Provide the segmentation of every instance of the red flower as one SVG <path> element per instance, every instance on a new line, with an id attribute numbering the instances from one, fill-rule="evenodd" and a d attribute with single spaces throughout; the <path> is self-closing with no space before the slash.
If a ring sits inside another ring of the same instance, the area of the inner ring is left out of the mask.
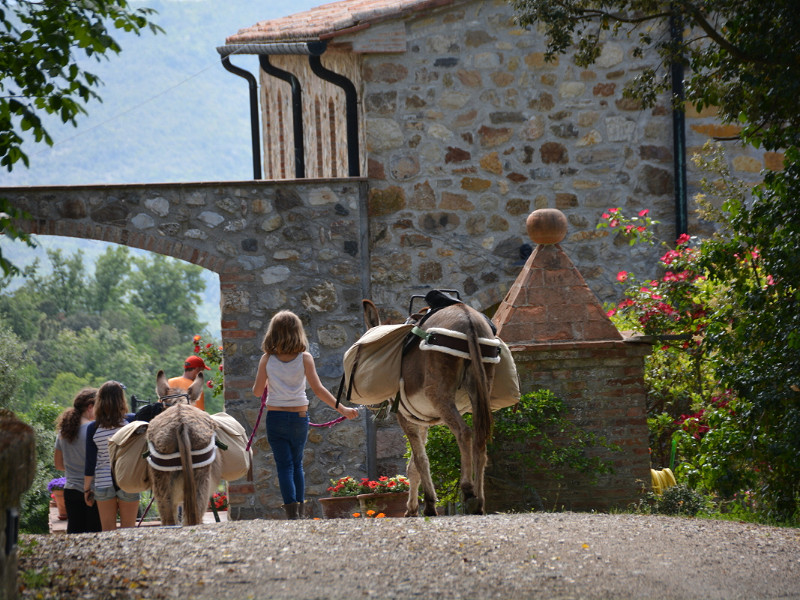
<path id="1" fill-rule="evenodd" d="M 677 245 L 682 245 L 686 244 L 690 241 L 691 237 L 687 234 L 685 233 L 680 235 L 676 242 Z"/>
<path id="2" fill-rule="evenodd" d="M 628 277 L 628 273 L 625 271 L 620 271 L 617 275 L 617 281 L 622 282 L 623 282 L 627 281 Z"/>
<path id="3" fill-rule="evenodd" d="M 213 388 L 214 387 L 214 383 L 213 380 L 209 380 L 207 383 L 207 385 L 209 388 Z"/>
<path id="4" fill-rule="evenodd" d="M 649 213 L 649 209 L 643 209 L 637 214 L 641 217 L 643 217 L 645 216 Z"/>
<path id="5" fill-rule="evenodd" d="M 200 346 L 195 346 L 194 348 L 194 352 L 197 353 L 201 352 L 200 351 Z"/>

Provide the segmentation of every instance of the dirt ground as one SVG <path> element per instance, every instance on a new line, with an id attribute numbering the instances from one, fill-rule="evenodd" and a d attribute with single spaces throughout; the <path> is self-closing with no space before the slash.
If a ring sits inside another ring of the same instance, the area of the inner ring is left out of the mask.
<path id="1" fill-rule="evenodd" d="M 742 523 L 659 516 L 562 513 L 535 513 L 453 517 L 283 521 L 263 520 L 214 523 L 182 528 L 152 527 L 97 534 L 20 536 L 20 598 L 98 599 L 121 598 L 223 600 L 258 599 L 449 598 L 458 599 L 721 599 L 800 599 L 800 531 Z"/>

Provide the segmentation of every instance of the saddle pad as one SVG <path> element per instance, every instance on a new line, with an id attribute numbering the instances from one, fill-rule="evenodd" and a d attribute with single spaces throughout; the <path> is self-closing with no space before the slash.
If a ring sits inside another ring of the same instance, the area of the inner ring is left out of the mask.
<path id="1" fill-rule="evenodd" d="M 116 484 L 123 490 L 129 493 L 138 493 L 150 489 L 150 485 L 147 468 L 147 462 L 143 455 L 147 448 L 146 432 L 148 427 L 148 421 L 134 421 L 119 429 L 108 441 L 111 467 Z"/>
<path id="2" fill-rule="evenodd" d="M 519 380 L 514 360 L 509 348 L 501 339 L 495 338 L 500 344 L 500 361 L 495 366 L 495 372 L 492 390 L 490 396 L 490 410 L 495 411 L 516 404 L 520 397 Z M 442 422 L 429 401 L 423 397 L 407 398 L 402 380 L 400 380 L 400 411 L 412 420 L 427 425 L 436 425 Z M 468 392 L 465 388 L 461 386 L 456 392 L 456 407 L 461 415 L 471 411 L 471 403 Z"/>

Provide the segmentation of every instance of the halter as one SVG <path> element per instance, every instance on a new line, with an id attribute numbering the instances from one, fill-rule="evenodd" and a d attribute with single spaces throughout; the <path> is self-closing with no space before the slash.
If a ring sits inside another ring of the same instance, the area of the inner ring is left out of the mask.
<path id="1" fill-rule="evenodd" d="M 179 393 L 171 394 L 163 396 L 159 396 L 159 401 L 163 402 L 164 400 L 176 398 L 185 397 L 188 403 L 190 403 L 190 398 L 188 392 L 181 392 Z"/>

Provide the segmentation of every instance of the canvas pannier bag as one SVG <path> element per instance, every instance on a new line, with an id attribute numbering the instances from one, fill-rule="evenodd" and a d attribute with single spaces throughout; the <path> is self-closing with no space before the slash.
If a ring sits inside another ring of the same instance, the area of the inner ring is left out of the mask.
<path id="1" fill-rule="evenodd" d="M 344 386 L 349 395 L 347 399 L 352 403 L 365 405 L 376 404 L 395 397 L 400 387 L 401 364 L 403 343 L 408 333 L 414 327 L 413 323 L 399 325 L 382 325 L 371 328 L 346 351 L 343 359 L 344 367 Z"/>
<path id="2" fill-rule="evenodd" d="M 224 412 L 211 415 L 218 427 L 216 434 L 217 440 L 225 445 L 228 449 L 218 449 L 216 460 L 222 463 L 221 477 L 227 481 L 233 481 L 244 477 L 250 468 L 252 457 L 252 450 L 247 450 L 248 437 L 244 428 L 235 418 Z"/>
<path id="3" fill-rule="evenodd" d="M 142 456 L 147 450 L 146 434 L 149 423 L 145 421 L 134 421 L 119 429 L 108 441 L 110 462 L 115 482 L 124 491 L 130 493 L 138 493 L 150 489 L 150 485 L 147 468 L 147 460 Z"/>

